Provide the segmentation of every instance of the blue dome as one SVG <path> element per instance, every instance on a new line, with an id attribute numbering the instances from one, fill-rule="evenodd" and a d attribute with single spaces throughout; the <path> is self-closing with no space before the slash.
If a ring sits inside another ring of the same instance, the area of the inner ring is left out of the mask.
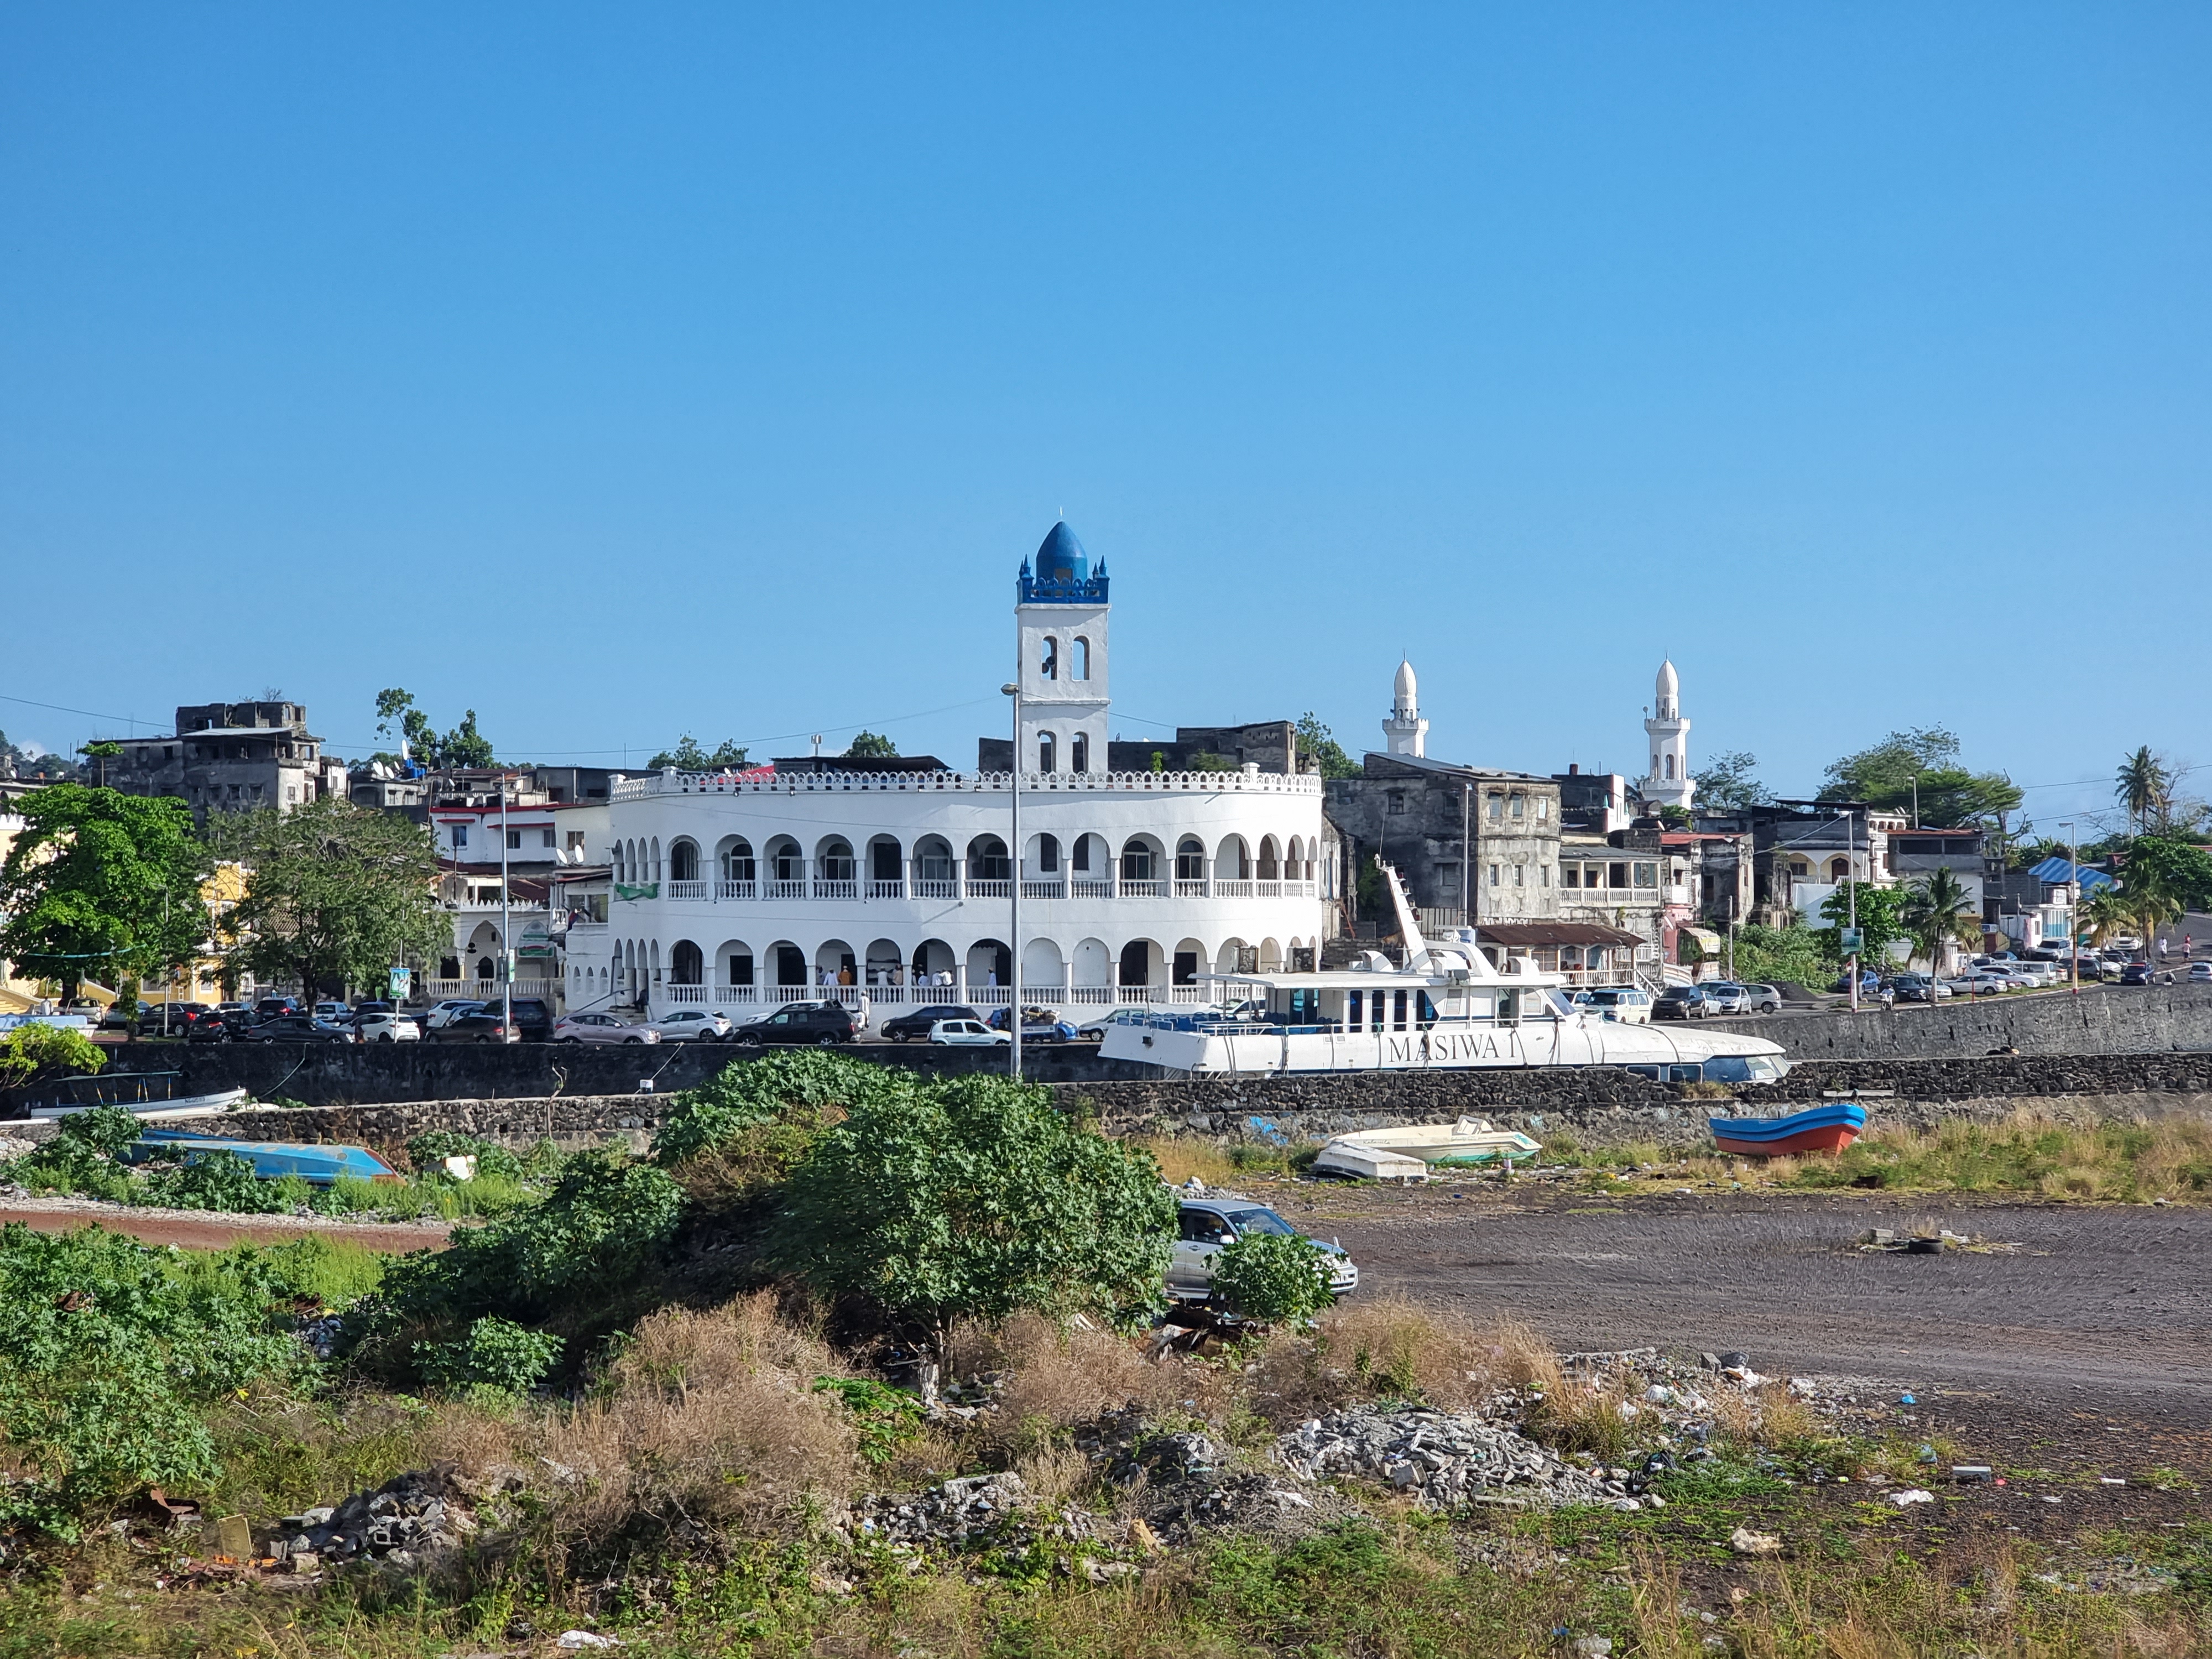
<path id="1" fill-rule="evenodd" d="M 1090 562 L 1086 552 L 1073 531 L 1063 521 L 1056 523 L 1039 547 L 1035 561 L 1036 579 L 1042 583 L 1085 582 L 1090 577 Z"/>

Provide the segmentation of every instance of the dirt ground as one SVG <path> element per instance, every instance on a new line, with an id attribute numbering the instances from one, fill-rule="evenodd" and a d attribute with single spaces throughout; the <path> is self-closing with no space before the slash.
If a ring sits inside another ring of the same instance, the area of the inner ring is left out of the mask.
<path id="1" fill-rule="evenodd" d="M 149 1243 L 194 1249 L 221 1249 L 236 1243 L 274 1243 L 319 1231 L 375 1250 L 401 1252 L 444 1246 L 450 1230 L 445 1223 L 375 1224 L 285 1216 L 243 1215 L 145 1208 L 131 1209 L 69 1198 L 18 1198 L 0 1202 L 0 1224 L 21 1224 L 40 1232 L 58 1233 L 91 1224 Z"/>
<path id="2" fill-rule="evenodd" d="M 1304 1230 L 1340 1239 L 1361 1267 L 1364 1294 L 1399 1292 L 1482 1317 L 1516 1314 L 1566 1350 L 1742 1351 L 1762 1372 L 1865 1378 L 1902 1432 L 1958 1438 L 1990 1461 L 2072 1468 L 2212 1469 L 2212 1208 L 2099 1206 L 1861 1194 L 1765 1195 L 1707 1191 L 1614 1199 L 1560 1184 L 1468 1184 L 1403 1190 L 1288 1183 L 1255 1188 Z M 1869 1226 L 1908 1230 L 1927 1223 L 2016 1249 L 1929 1255 L 1862 1253 L 1854 1242 Z"/>

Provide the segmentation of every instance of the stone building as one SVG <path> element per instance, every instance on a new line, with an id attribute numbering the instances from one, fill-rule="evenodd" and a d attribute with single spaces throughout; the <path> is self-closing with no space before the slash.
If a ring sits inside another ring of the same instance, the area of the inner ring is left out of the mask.
<path id="1" fill-rule="evenodd" d="M 108 763 L 108 786 L 132 794 L 183 798 L 202 822 L 211 812 L 272 807 L 283 811 L 327 797 L 347 798 L 349 782 L 343 762 L 322 753 L 322 740 L 308 732 L 306 707 L 283 701 L 179 706 L 173 736 L 117 739 L 124 754 Z"/>

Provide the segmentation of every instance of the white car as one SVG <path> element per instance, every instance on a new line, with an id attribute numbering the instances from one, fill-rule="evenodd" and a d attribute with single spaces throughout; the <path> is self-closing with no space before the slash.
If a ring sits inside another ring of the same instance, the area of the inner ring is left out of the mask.
<path id="1" fill-rule="evenodd" d="M 553 1026 L 551 1039 L 555 1042 L 583 1043 L 658 1044 L 661 1040 L 659 1031 L 649 1024 L 631 1024 L 604 1012 L 590 1012 L 565 1016 Z"/>
<path id="2" fill-rule="evenodd" d="M 1779 1012 L 1782 1004 L 1781 994 L 1775 985 L 1763 983 L 1750 983 L 1745 988 L 1750 996 L 1753 1011 L 1764 1013 Z"/>
<path id="3" fill-rule="evenodd" d="M 412 1017 L 393 1010 L 366 1012 L 356 1016 L 353 1022 L 353 1040 L 357 1045 L 374 1042 L 421 1042 L 423 1036 L 422 1029 Z"/>
<path id="4" fill-rule="evenodd" d="M 947 1019 L 934 1022 L 926 1040 L 932 1044 L 944 1046 L 1012 1046 L 1012 1033 L 994 1030 L 979 1021 L 969 1019 Z"/>
<path id="5" fill-rule="evenodd" d="M 1982 969 L 1962 976 L 1952 981 L 1954 990 L 1972 995 L 1992 995 L 2019 988 L 2016 981 L 2009 976 Z"/>
<path id="6" fill-rule="evenodd" d="M 1320 1255 L 1333 1298 L 1340 1299 L 1358 1289 L 1359 1272 L 1348 1254 L 1334 1240 L 1326 1243 L 1301 1233 L 1273 1210 L 1250 1199 L 1212 1190 L 1200 1196 L 1186 1196 L 1179 1190 L 1178 1235 L 1172 1249 L 1165 1286 L 1170 1297 L 1179 1303 L 1204 1303 L 1212 1297 L 1212 1262 L 1218 1250 L 1243 1237 L 1258 1232 L 1304 1239 Z"/>
<path id="7" fill-rule="evenodd" d="M 2212 982 L 2212 963 L 2199 962 L 2191 963 L 2188 969 L 2187 980 L 2191 982 Z"/>
<path id="8" fill-rule="evenodd" d="M 459 999 L 447 999 L 433 1005 L 425 1017 L 425 1028 L 431 1030 L 442 1029 L 459 1015 L 480 1011 L 487 1006 L 483 1000 Z"/>
<path id="9" fill-rule="evenodd" d="M 663 1042 L 728 1042 L 733 1027 L 726 1016 L 712 1011 L 686 1010 L 675 1012 L 649 1024 Z"/>

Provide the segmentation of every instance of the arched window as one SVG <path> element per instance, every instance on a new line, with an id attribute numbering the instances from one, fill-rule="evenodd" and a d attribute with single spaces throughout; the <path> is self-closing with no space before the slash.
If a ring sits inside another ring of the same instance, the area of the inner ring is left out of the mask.
<path id="1" fill-rule="evenodd" d="M 1258 878 L 1261 880 L 1274 880 L 1279 878 L 1279 857 L 1276 842 L 1273 835 L 1264 836 L 1261 846 L 1258 864 Z"/>
<path id="2" fill-rule="evenodd" d="M 979 836 L 970 843 L 968 852 L 969 879 L 972 881 L 1006 881 L 1012 878 L 1011 862 L 1005 842 L 994 836 Z"/>
<path id="3" fill-rule="evenodd" d="M 823 843 L 819 849 L 819 875 L 823 880 L 834 882 L 851 882 L 856 878 L 856 861 L 850 844 L 841 839 L 834 839 Z"/>
<path id="4" fill-rule="evenodd" d="M 1056 679 L 1059 675 L 1059 643 L 1054 637 L 1046 636 L 1042 642 L 1041 668 L 1041 678 L 1048 680 Z"/>
<path id="5" fill-rule="evenodd" d="M 1073 737 L 1071 742 L 1071 770 L 1079 775 L 1089 772 L 1087 734 L 1079 732 Z"/>
<path id="6" fill-rule="evenodd" d="M 670 848 L 670 879 L 676 882 L 691 882 L 699 879 L 698 866 L 699 851 L 696 843 L 687 838 L 675 841 Z"/>
<path id="7" fill-rule="evenodd" d="M 1184 837 L 1178 842 L 1176 861 L 1176 878 L 1180 881 L 1196 881 L 1204 879 L 1206 859 L 1202 843 L 1195 837 Z"/>
<path id="8" fill-rule="evenodd" d="M 1056 875 L 1060 869 L 1060 844 L 1056 837 L 1048 833 L 1038 836 L 1036 851 L 1036 867 L 1039 875 Z"/>
<path id="9" fill-rule="evenodd" d="M 1848 879 L 1850 873 L 1850 866 L 1848 859 L 1840 855 L 1832 861 L 1830 874 L 1832 881 L 1840 883 Z"/>
<path id="10" fill-rule="evenodd" d="M 662 860 L 660 845 L 656 836 L 651 841 L 650 867 L 646 878 L 648 882 L 658 882 L 660 878 Z"/>
<path id="11" fill-rule="evenodd" d="M 1041 774 L 1050 775 L 1055 771 L 1055 742 L 1054 734 L 1046 732 L 1038 736 L 1038 769 Z"/>
<path id="12" fill-rule="evenodd" d="M 1121 854 L 1121 879 L 1130 881 L 1149 881 L 1154 879 L 1152 851 L 1149 845 L 1139 840 L 1133 839 L 1126 843 Z"/>
<path id="13" fill-rule="evenodd" d="M 1669 781 L 1674 777 L 1674 757 L 1670 753 L 1663 757 L 1663 776 Z"/>
<path id="14" fill-rule="evenodd" d="M 703 955 L 699 946 L 689 940 L 679 940 L 672 946 L 670 957 L 670 980 L 672 983 L 683 986 L 698 986 L 705 983 Z"/>
<path id="15" fill-rule="evenodd" d="M 1086 636 L 1076 636 L 1073 642 L 1073 678 L 1080 681 L 1087 681 L 1090 677 L 1090 665 L 1091 652 L 1090 642 Z"/>
<path id="16" fill-rule="evenodd" d="M 756 879 L 756 867 L 753 851 L 748 841 L 739 838 L 733 842 L 722 854 L 723 878 L 732 882 L 750 881 Z"/>

